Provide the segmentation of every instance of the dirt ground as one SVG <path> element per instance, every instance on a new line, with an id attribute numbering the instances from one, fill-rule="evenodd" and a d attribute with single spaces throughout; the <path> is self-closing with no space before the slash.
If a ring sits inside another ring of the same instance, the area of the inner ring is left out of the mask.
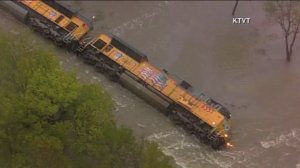
<path id="1" fill-rule="evenodd" d="M 86 82 L 96 82 L 103 85 L 110 92 L 117 103 L 117 109 L 115 114 L 119 123 L 134 129 L 136 135 L 145 137 L 158 143 L 165 153 L 173 157 L 176 162 L 180 167 L 193 168 L 205 167 L 212 168 L 218 167 L 225 168 L 263 168 L 267 167 L 278 168 L 300 168 L 300 115 L 299 111 L 300 103 L 300 95 L 298 89 L 300 85 L 300 60 L 299 56 L 300 48 L 299 38 L 296 42 L 293 59 L 289 64 L 285 62 L 283 40 L 279 26 L 271 23 L 266 17 L 262 8 L 263 2 L 251 1 L 240 2 L 237 12 L 238 17 L 251 17 L 251 23 L 247 25 L 236 25 L 232 24 L 231 12 L 233 5 L 232 1 L 194 2 L 167 1 L 139 2 L 64 1 L 64 3 L 71 5 L 87 16 L 96 16 L 94 35 L 102 31 L 108 31 L 118 35 L 126 41 L 147 54 L 151 62 L 168 70 L 186 80 L 229 108 L 232 113 L 233 138 L 236 148 L 224 151 L 213 151 L 204 145 L 200 144 L 195 138 L 185 133 L 182 129 L 175 126 L 156 109 L 129 91 L 117 84 L 109 82 L 106 78 L 96 72 L 90 67 L 81 63 L 78 59 L 62 50 L 57 51 L 62 66 L 67 70 L 75 68 L 78 72 L 78 78 Z M 22 32 L 24 25 L 20 24 L 9 15 L 0 11 L 1 16 L 0 23 L 1 29 L 15 33 Z"/>

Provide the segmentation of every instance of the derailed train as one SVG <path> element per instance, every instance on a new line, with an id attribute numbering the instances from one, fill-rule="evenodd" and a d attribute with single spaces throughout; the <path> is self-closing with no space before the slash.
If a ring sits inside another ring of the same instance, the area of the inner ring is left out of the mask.
<path id="1" fill-rule="evenodd" d="M 104 73 L 113 81 L 117 81 L 123 73 L 127 75 L 169 103 L 168 107 L 165 114 L 171 119 L 182 126 L 184 129 L 193 134 L 200 140 L 205 143 L 210 144 L 213 149 L 220 149 L 227 146 L 231 146 L 230 142 L 231 136 L 231 130 L 229 122 L 231 117 L 230 112 L 223 106 L 201 92 L 197 92 L 188 82 L 181 80 L 180 81 L 163 69 L 159 69 L 148 61 L 147 56 L 130 46 L 116 36 L 109 33 L 101 33 L 97 38 L 91 38 L 87 35 L 93 28 L 92 22 L 88 19 L 57 1 L 37 0 L 22 0 L 20 1 L 1 1 L 0 5 L 10 12 L 20 20 L 45 37 L 52 40 L 58 46 L 67 48 L 70 51 L 74 52 L 87 63 L 95 66 L 98 71 Z"/>

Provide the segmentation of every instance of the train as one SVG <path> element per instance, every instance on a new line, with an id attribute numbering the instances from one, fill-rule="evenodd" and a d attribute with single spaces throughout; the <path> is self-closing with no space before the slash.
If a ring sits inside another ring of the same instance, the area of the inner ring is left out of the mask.
<path id="1" fill-rule="evenodd" d="M 15 1 L 1 1 L 0 6 L 12 14 L 19 20 L 28 25 L 31 29 L 54 42 L 56 46 L 65 48 L 69 51 L 74 53 L 86 63 L 95 67 L 97 71 L 104 74 L 114 82 L 118 82 L 123 74 L 128 76 L 168 103 L 168 105 L 164 114 L 177 124 L 181 125 L 186 131 L 192 134 L 202 142 L 217 150 L 223 149 L 232 146 L 231 141 L 231 125 L 230 127 L 231 114 L 227 108 L 195 88 L 186 81 L 177 78 L 164 69 L 160 69 L 150 62 L 145 54 L 134 48 L 112 33 L 101 33 L 96 37 L 90 37 L 89 34 L 93 29 L 93 23 L 92 19 L 84 17 L 80 13 L 58 1 L 42 0 L 19 0 Z"/>

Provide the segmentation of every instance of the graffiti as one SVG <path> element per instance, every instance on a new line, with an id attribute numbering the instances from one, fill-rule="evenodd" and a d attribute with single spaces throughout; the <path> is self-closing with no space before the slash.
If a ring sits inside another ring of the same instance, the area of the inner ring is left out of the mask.
<path id="1" fill-rule="evenodd" d="M 115 60 L 117 60 L 123 56 L 122 53 L 118 52 L 115 54 Z"/>
<path id="2" fill-rule="evenodd" d="M 152 69 L 148 68 L 150 67 L 146 67 L 142 69 L 141 72 L 141 78 L 145 80 L 150 77 L 153 72 Z"/>
<path id="3" fill-rule="evenodd" d="M 53 17 L 57 15 L 58 14 L 54 11 L 50 12 L 49 16 L 52 18 Z"/>
<path id="4" fill-rule="evenodd" d="M 147 79 L 152 80 L 150 81 L 154 84 L 153 85 L 159 86 L 160 88 L 164 88 L 166 85 L 168 79 L 166 75 L 160 72 L 158 73 L 153 73 L 155 72 L 151 69 L 152 68 L 146 67 L 141 70 L 141 75 L 142 79 L 146 80 Z"/>
<path id="5" fill-rule="evenodd" d="M 150 79 L 153 83 L 153 84 L 157 85 L 161 88 L 164 88 L 166 86 L 167 78 L 163 73 L 158 73 L 160 74 L 153 74 L 150 78 Z"/>

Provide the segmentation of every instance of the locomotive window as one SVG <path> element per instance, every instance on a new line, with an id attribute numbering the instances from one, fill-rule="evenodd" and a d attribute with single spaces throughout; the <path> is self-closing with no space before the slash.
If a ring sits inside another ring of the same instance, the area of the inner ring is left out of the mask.
<path id="1" fill-rule="evenodd" d="M 79 26 L 77 25 L 73 22 L 70 22 L 66 27 L 67 30 L 72 31 Z"/>
<path id="2" fill-rule="evenodd" d="M 180 84 L 180 86 L 187 90 L 192 90 L 193 88 L 189 83 L 183 80 L 182 80 Z"/>
<path id="3" fill-rule="evenodd" d="M 62 15 L 61 15 L 54 21 L 57 23 L 58 23 L 63 20 L 64 16 Z"/>
<path id="4" fill-rule="evenodd" d="M 110 45 L 109 45 L 105 48 L 105 52 L 109 52 L 113 47 Z"/>
<path id="5" fill-rule="evenodd" d="M 93 45 L 100 50 L 106 45 L 106 43 L 100 39 L 98 39 Z"/>

